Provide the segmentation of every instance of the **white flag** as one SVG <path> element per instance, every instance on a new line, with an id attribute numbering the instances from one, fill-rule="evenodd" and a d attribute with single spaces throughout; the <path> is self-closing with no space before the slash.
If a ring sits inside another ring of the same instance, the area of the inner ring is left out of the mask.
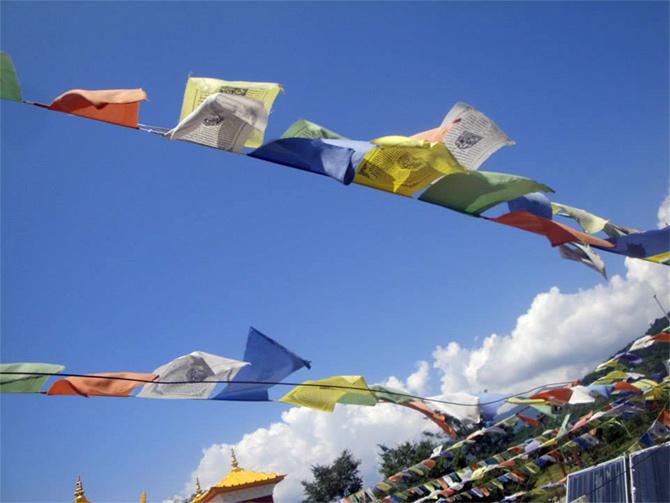
<path id="1" fill-rule="evenodd" d="M 194 110 L 181 121 L 175 128 L 168 132 L 170 139 L 175 140 L 183 140 L 233 152 L 239 152 L 251 134 L 255 131 L 264 132 L 267 126 L 267 120 L 268 116 L 262 101 L 248 97 L 224 93 L 218 93 L 209 96 Z"/>
<path id="2" fill-rule="evenodd" d="M 470 170 L 477 170 L 483 162 L 504 145 L 512 145 L 516 143 L 508 137 L 492 120 L 471 106 L 460 102 L 455 104 L 445 117 L 441 126 L 453 123 L 453 125 L 444 138 L 445 145 L 463 167 Z"/>
<path id="3" fill-rule="evenodd" d="M 152 372 L 159 375 L 158 381 L 179 382 L 184 384 L 171 384 L 151 383 L 144 386 L 137 396 L 145 398 L 198 398 L 207 399 L 216 387 L 216 383 L 200 383 L 200 381 L 217 380 L 230 381 L 237 374 L 242 367 L 249 364 L 245 362 L 226 358 L 203 352 L 197 351 L 177 358 Z"/>
<path id="4" fill-rule="evenodd" d="M 442 403 L 428 400 L 427 405 L 433 409 L 453 417 L 464 423 L 474 423 L 480 421 L 480 416 L 479 397 L 462 392 L 454 392 L 431 397 L 431 399 L 455 403 Z"/>
<path id="5" fill-rule="evenodd" d="M 562 258 L 579 262 L 598 272 L 607 280 L 607 274 L 604 262 L 598 254 L 591 249 L 588 245 L 584 245 L 574 242 L 576 243 L 567 243 L 559 246 L 559 253 Z"/>

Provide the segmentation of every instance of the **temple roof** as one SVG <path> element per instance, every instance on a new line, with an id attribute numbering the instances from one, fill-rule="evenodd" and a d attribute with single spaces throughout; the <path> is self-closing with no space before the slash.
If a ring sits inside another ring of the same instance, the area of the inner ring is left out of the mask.
<path id="1" fill-rule="evenodd" d="M 232 453 L 232 469 L 226 476 L 206 491 L 197 495 L 192 501 L 192 503 L 205 503 L 218 494 L 226 493 L 257 486 L 268 485 L 273 485 L 283 480 L 287 476 L 283 474 L 256 472 L 240 468 L 237 462 L 234 451 Z"/>

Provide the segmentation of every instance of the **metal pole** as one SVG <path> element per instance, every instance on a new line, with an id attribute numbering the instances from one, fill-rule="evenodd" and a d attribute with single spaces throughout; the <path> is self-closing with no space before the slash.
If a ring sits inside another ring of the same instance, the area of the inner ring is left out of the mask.
<path id="1" fill-rule="evenodd" d="M 655 293 L 654 293 L 653 297 L 658 305 L 662 312 L 664 317 L 670 322 L 670 317 L 668 314 L 668 312 L 662 304 Z"/>

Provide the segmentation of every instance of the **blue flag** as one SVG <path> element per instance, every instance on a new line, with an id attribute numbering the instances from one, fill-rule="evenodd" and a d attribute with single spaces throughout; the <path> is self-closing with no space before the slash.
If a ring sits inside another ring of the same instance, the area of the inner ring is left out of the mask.
<path id="1" fill-rule="evenodd" d="M 237 381 L 279 382 L 287 376 L 303 367 L 311 368 L 310 362 L 299 357 L 272 339 L 266 336 L 252 327 L 250 328 L 243 360 L 251 364 L 242 368 L 236 375 L 232 382 L 212 399 L 219 400 L 256 401 L 269 401 L 268 390 L 273 384 L 249 384 Z"/>
<path id="2" fill-rule="evenodd" d="M 247 154 L 252 157 L 287 166 L 331 177 L 346 185 L 350 184 L 354 178 L 356 167 L 365 152 L 373 147 L 371 143 L 348 140 L 330 140 L 295 138 L 286 138 L 271 142 Z"/>
<path id="3" fill-rule="evenodd" d="M 636 233 L 634 233 L 606 240 L 614 244 L 614 248 L 600 248 L 606 251 L 635 258 L 644 258 L 662 254 L 670 251 L 670 226 L 662 229 Z"/>
<path id="4" fill-rule="evenodd" d="M 551 220 L 553 216 L 550 200 L 546 196 L 540 192 L 533 192 L 509 201 L 508 200 L 508 205 L 510 212 L 519 211 L 525 211 L 547 219 Z"/>

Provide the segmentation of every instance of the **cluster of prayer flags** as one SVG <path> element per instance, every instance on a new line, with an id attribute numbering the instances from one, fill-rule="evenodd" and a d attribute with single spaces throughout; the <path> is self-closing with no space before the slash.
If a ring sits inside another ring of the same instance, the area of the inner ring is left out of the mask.
<path id="1" fill-rule="evenodd" d="M 591 247 L 618 254 L 670 265 L 670 228 L 641 232 L 617 225 L 585 210 L 550 201 L 543 193 L 554 192 L 547 185 L 522 176 L 476 170 L 501 147 L 515 144 L 490 118 L 470 105 L 460 102 L 455 104 L 436 128 L 405 136 L 388 136 L 369 141 L 352 140 L 304 118 L 294 123 L 278 139 L 264 144 L 264 136 L 272 106 L 283 87 L 271 82 L 228 81 L 214 78 L 191 77 L 187 80 L 178 124 L 173 129 L 143 126 L 139 122 L 139 104 L 147 98 L 143 89 L 91 90 L 74 89 L 61 94 L 48 105 L 27 101 L 23 102 L 48 109 L 159 134 L 169 139 L 185 141 L 241 154 L 244 147 L 254 149 L 245 155 L 269 162 L 327 176 L 347 185 L 353 183 L 430 203 L 476 217 L 504 202 L 509 206 L 509 213 L 487 220 L 547 237 L 552 246 L 559 246 L 560 257 L 586 265 L 606 277 L 604 262 Z M 5 52 L 1 56 L 2 99 L 19 102 L 23 100 L 12 60 Z M 576 221 L 583 232 L 554 221 L 553 217 L 564 217 Z M 603 231 L 609 239 L 590 236 Z"/>

